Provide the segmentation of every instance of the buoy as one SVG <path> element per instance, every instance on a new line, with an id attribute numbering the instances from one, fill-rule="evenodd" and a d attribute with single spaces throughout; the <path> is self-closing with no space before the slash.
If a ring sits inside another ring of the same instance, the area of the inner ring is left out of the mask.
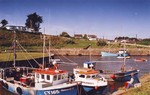
<path id="1" fill-rule="evenodd" d="M 98 90 L 98 86 L 95 86 L 95 90 Z"/>
<path id="2" fill-rule="evenodd" d="M 128 84 L 128 82 L 125 82 L 125 88 L 127 88 Z"/>
<path id="3" fill-rule="evenodd" d="M 19 87 L 17 87 L 16 90 L 19 95 L 22 95 L 22 89 Z"/>
<path id="4" fill-rule="evenodd" d="M 1 86 L 4 86 L 4 82 L 2 81 L 0 81 Z"/>
<path id="5" fill-rule="evenodd" d="M 9 87 L 7 83 L 4 83 L 4 86 L 7 90 L 8 88 Z"/>
<path id="6" fill-rule="evenodd" d="M 109 76 L 113 79 L 115 79 L 115 75 L 113 75 Z"/>

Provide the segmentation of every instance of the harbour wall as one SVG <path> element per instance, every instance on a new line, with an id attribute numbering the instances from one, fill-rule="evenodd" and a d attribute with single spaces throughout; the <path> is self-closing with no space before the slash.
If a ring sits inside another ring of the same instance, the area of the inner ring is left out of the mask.
<path id="1" fill-rule="evenodd" d="M 70 48 L 72 49 L 66 48 L 68 49 L 51 49 L 50 51 L 56 55 L 101 55 L 102 50 L 103 52 L 106 51 L 104 52 L 118 53 L 118 51 L 121 49 L 114 48 L 110 50 L 111 49 L 105 48 L 101 49 L 97 48 L 93 49 L 83 49 L 77 48 L 79 49 L 75 48 Z M 146 48 L 130 48 L 132 49 L 127 49 L 127 52 L 131 55 L 150 55 L 150 49 Z"/>

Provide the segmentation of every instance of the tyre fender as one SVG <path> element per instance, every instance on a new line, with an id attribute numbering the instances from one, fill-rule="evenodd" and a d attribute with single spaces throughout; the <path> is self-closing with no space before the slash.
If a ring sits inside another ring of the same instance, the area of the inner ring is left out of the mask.
<path id="1" fill-rule="evenodd" d="M 4 82 L 2 81 L 0 81 L 0 83 L 3 87 L 4 86 Z"/>
<path id="2" fill-rule="evenodd" d="M 7 90 L 9 87 L 7 83 L 4 83 L 4 86 Z"/>
<path id="3" fill-rule="evenodd" d="M 19 95 L 22 95 L 22 89 L 19 87 L 17 87 L 16 90 Z"/>

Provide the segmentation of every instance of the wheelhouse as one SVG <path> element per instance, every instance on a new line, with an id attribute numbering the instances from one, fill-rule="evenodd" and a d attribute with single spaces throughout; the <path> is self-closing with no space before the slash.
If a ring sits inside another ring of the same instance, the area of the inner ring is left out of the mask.
<path id="1" fill-rule="evenodd" d="M 60 70 L 46 69 L 42 69 L 40 70 L 36 70 L 35 73 L 35 83 L 39 83 L 46 82 L 51 83 L 51 85 L 54 85 L 66 82 L 68 81 L 68 72 L 64 70 Z"/>

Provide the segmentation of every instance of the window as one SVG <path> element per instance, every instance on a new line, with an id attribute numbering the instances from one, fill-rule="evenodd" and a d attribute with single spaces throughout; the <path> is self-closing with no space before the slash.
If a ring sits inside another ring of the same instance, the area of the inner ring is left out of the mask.
<path id="1" fill-rule="evenodd" d="M 89 74 L 87 77 L 88 78 L 90 78 Z"/>
<path id="2" fill-rule="evenodd" d="M 39 74 L 36 74 L 36 77 L 39 78 Z"/>
<path id="3" fill-rule="evenodd" d="M 57 80 L 57 75 L 54 76 L 54 81 Z"/>
<path id="4" fill-rule="evenodd" d="M 93 75 L 92 74 L 92 78 L 95 78 L 97 76 Z"/>
<path id="5" fill-rule="evenodd" d="M 44 75 L 41 75 L 42 79 L 44 79 Z"/>
<path id="6" fill-rule="evenodd" d="M 50 80 L 50 76 L 48 74 L 47 76 L 47 80 Z"/>
<path id="7" fill-rule="evenodd" d="M 85 75 L 79 75 L 80 78 L 85 78 Z"/>
<path id="8" fill-rule="evenodd" d="M 66 78 L 65 77 L 65 74 L 62 74 L 62 79 Z"/>
<path id="9" fill-rule="evenodd" d="M 61 78 L 61 75 L 58 75 L 58 80 L 62 79 Z"/>

